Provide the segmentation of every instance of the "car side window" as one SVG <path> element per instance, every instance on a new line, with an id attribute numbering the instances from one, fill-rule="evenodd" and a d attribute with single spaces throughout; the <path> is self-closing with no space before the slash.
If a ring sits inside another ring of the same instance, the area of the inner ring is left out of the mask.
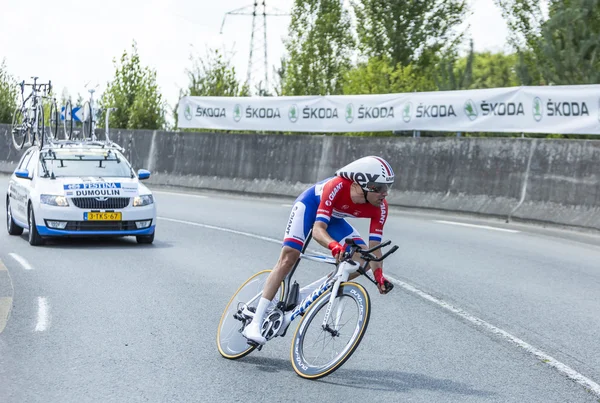
<path id="1" fill-rule="evenodd" d="M 23 155 L 18 165 L 18 170 L 25 169 L 25 168 L 30 159 L 32 154 L 33 154 L 33 149 L 30 149 Z"/>
<path id="2" fill-rule="evenodd" d="M 36 167 L 38 160 L 37 156 L 39 155 L 35 152 L 32 152 L 30 157 L 25 168 L 29 171 L 29 177 L 33 177 L 34 171 Z"/>

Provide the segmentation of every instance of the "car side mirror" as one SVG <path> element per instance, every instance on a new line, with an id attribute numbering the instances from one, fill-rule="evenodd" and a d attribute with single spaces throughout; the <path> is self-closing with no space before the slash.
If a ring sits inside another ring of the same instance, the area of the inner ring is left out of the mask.
<path id="1" fill-rule="evenodd" d="M 150 171 L 143 169 L 139 169 L 138 172 L 138 177 L 140 180 L 144 180 L 149 178 L 151 173 L 150 172 Z"/>
<path id="2" fill-rule="evenodd" d="M 21 170 L 16 170 L 15 173 L 16 177 L 24 179 L 30 179 L 29 176 L 29 171 L 26 169 L 19 169 Z"/>

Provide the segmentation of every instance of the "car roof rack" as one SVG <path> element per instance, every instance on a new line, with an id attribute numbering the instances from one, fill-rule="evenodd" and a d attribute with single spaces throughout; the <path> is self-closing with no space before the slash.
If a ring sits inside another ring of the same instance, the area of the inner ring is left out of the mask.
<path id="1" fill-rule="evenodd" d="M 115 149 L 122 152 L 125 149 L 118 144 L 111 141 L 103 141 L 95 140 L 86 139 L 82 140 L 53 140 L 46 143 L 41 149 L 56 149 L 79 148 L 87 148 L 110 149 Z"/>

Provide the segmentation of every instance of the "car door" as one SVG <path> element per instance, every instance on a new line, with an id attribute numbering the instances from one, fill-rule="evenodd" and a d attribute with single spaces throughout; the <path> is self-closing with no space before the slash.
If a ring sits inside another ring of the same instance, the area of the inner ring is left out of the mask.
<path id="1" fill-rule="evenodd" d="M 15 220 L 26 225 L 27 221 L 27 209 L 26 211 L 28 196 L 28 190 L 31 185 L 31 179 L 18 178 L 13 172 L 9 185 L 9 195 L 11 204 L 12 214 Z M 16 170 L 28 169 L 28 166 L 35 151 L 32 147 L 23 156 Z M 30 172 L 29 176 L 32 177 L 32 173 Z"/>

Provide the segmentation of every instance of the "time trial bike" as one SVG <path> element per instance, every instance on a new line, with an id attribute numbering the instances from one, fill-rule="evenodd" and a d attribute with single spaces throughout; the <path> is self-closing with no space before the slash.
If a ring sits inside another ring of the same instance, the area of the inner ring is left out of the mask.
<path id="1" fill-rule="evenodd" d="M 369 261 L 382 261 L 397 250 L 399 246 L 394 246 L 379 258 L 372 254 L 375 250 L 391 245 L 391 241 L 384 242 L 370 249 L 363 249 L 350 238 L 344 240 L 349 249 L 338 264 L 334 258 L 324 256 L 304 254 L 311 237 L 310 233 L 300 257 L 289 274 L 284 280 L 266 312 L 261 329 L 262 335 L 268 340 L 285 335 L 291 322 L 298 317 L 302 317 L 292 340 L 291 349 L 291 361 L 296 374 L 307 379 L 317 379 L 332 373 L 346 362 L 354 352 L 363 338 L 370 319 L 371 307 L 369 294 L 361 284 L 347 280 L 352 272 L 357 272 L 377 284 L 367 273 Z M 265 270 L 255 274 L 240 286 L 228 303 L 222 315 L 217 332 L 217 346 L 221 355 L 228 359 L 239 359 L 264 346 L 246 340 L 242 333 L 245 327 L 251 322 L 267 278 L 271 270 Z M 337 266 L 327 277 L 324 282 L 303 299 L 299 301 L 299 284 L 290 282 L 301 260 L 309 260 Z M 358 255 L 363 261 L 362 265 L 352 259 Z M 392 283 L 387 283 L 388 291 L 393 287 Z"/>

